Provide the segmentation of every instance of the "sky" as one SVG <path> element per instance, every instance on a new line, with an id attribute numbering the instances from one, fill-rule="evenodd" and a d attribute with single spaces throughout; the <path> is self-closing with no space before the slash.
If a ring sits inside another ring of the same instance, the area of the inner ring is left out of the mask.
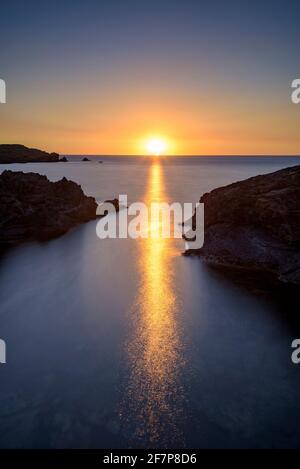
<path id="1" fill-rule="evenodd" d="M 300 42 L 300 1 L 292 0 L 237 1 L 197 0 L 50 0 L 9 1 L 0 5 L 0 77 L 7 82 L 7 104 L 0 106 L 0 143 L 19 143 L 65 154 L 144 154 L 148 140 L 154 136 L 167 140 L 167 153 L 180 155 L 249 154 L 300 154 L 300 107 L 291 102 L 291 82 L 300 76 L 299 48 Z"/>

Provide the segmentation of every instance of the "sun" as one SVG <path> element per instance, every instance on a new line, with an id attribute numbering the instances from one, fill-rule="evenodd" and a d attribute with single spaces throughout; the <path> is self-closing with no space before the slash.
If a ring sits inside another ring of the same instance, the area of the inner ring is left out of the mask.
<path id="1" fill-rule="evenodd" d="M 160 138 L 151 138 L 151 139 L 147 141 L 146 146 L 148 152 L 152 155 L 159 156 L 163 153 L 164 153 L 167 147 L 166 141 Z"/>

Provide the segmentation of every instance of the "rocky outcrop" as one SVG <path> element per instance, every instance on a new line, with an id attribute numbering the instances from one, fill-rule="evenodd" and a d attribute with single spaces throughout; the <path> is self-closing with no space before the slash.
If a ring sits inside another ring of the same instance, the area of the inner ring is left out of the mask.
<path id="1" fill-rule="evenodd" d="M 51 162 L 59 162 L 59 155 L 56 153 L 49 153 L 36 149 L 29 148 L 23 145 L 15 144 L 0 144 L 0 164 L 20 163 Z"/>
<path id="2" fill-rule="evenodd" d="M 85 157 L 81 160 L 84 162 L 88 162 L 91 160 L 89 159 L 86 157 Z"/>
<path id="3" fill-rule="evenodd" d="M 68 160 L 65 156 L 60 159 L 59 158 L 59 162 L 68 162 Z"/>
<path id="4" fill-rule="evenodd" d="M 283 283 L 300 284 L 300 165 L 269 174 L 258 176 L 217 189 L 203 195 L 199 201 L 204 203 L 205 217 L 205 237 L 203 249 L 195 251 L 187 251 L 186 255 L 193 254 L 200 255 L 205 261 L 214 266 L 258 272 L 270 273 Z"/>
<path id="5" fill-rule="evenodd" d="M 47 240 L 61 235 L 77 224 L 96 218 L 96 211 L 97 205 L 94 198 L 86 196 L 79 185 L 64 178 L 57 182 L 50 182 L 47 177 L 34 173 L 4 171 L 0 176 L 0 250 L 24 241 L 37 240 Z"/>

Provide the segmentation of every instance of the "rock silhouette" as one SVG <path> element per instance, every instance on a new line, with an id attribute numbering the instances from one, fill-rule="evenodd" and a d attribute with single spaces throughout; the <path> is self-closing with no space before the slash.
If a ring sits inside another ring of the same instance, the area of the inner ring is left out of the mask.
<path id="1" fill-rule="evenodd" d="M 269 174 L 258 176 L 217 189 L 203 195 L 200 200 L 204 205 L 204 214 L 205 226 L 204 245 L 201 249 L 186 251 L 187 255 L 194 254 L 199 255 L 208 263 L 215 266 L 244 270 L 262 272 L 270 274 L 282 282 L 300 284 L 300 165 Z"/>
<path id="2" fill-rule="evenodd" d="M 59 155 L 56 153 L 48 153 L 42 150 L 29 148 L 23 145 L 15 144 L 0 144 L 0 164 L 20 163 L 49 162 L 59 162 Z"/>
<path id="3" fill-rule="evenodd" d="M 47 177 L 34 173 L 15 172 L 6 170 L 0 176 L 0 250 L 25 241 L 36 240 L 47 240 L 61 235 L 77 224 L 91 220 L 96 218 L 96 211 L 97 205 L 94 198 L 86 196 L 79 185 L 64 178 L 57 182 L 50 182 Z"/>

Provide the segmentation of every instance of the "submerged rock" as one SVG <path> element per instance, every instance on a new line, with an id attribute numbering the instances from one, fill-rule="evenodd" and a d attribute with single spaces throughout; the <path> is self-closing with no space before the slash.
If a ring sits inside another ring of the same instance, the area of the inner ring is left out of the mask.
<path id="1" fill-rule="evenodd" d="M 6 170 L 0 176 L 0 250 L 25 241 L 36 240 L 47 240 L 61 235 L 77 224 L 91 220 L 96 218 L 96 211 L 97 205 L 94 198 L 86 196 L 79 185 L 64 178 L 57 182 L 50 182 L 47 177 L 34 173 L 15 172 Z"/>
<path id="2" fill-rule="evenodd" d="M 48 153 L 42 150 L 29 148 L 23 145 L 15 144 L 0 144 L 0 164 L 21 163 L 46 162 L 59 162 L 59 155 L 56 153 Z"/>
<path id="3" fill-rule="evenodd" d="M 205 226 L 204 246 L 198 250 L 187 251 L 185 255 L 194 254 L 199 255 L 208 263 L 214 266 L 256 272 L 270 273 L 283 283 L 300 284 L 300 165 L 269 174 L 258 176 L 217 189 L 203 195 L 199 201 L 204 203 Z"/>

